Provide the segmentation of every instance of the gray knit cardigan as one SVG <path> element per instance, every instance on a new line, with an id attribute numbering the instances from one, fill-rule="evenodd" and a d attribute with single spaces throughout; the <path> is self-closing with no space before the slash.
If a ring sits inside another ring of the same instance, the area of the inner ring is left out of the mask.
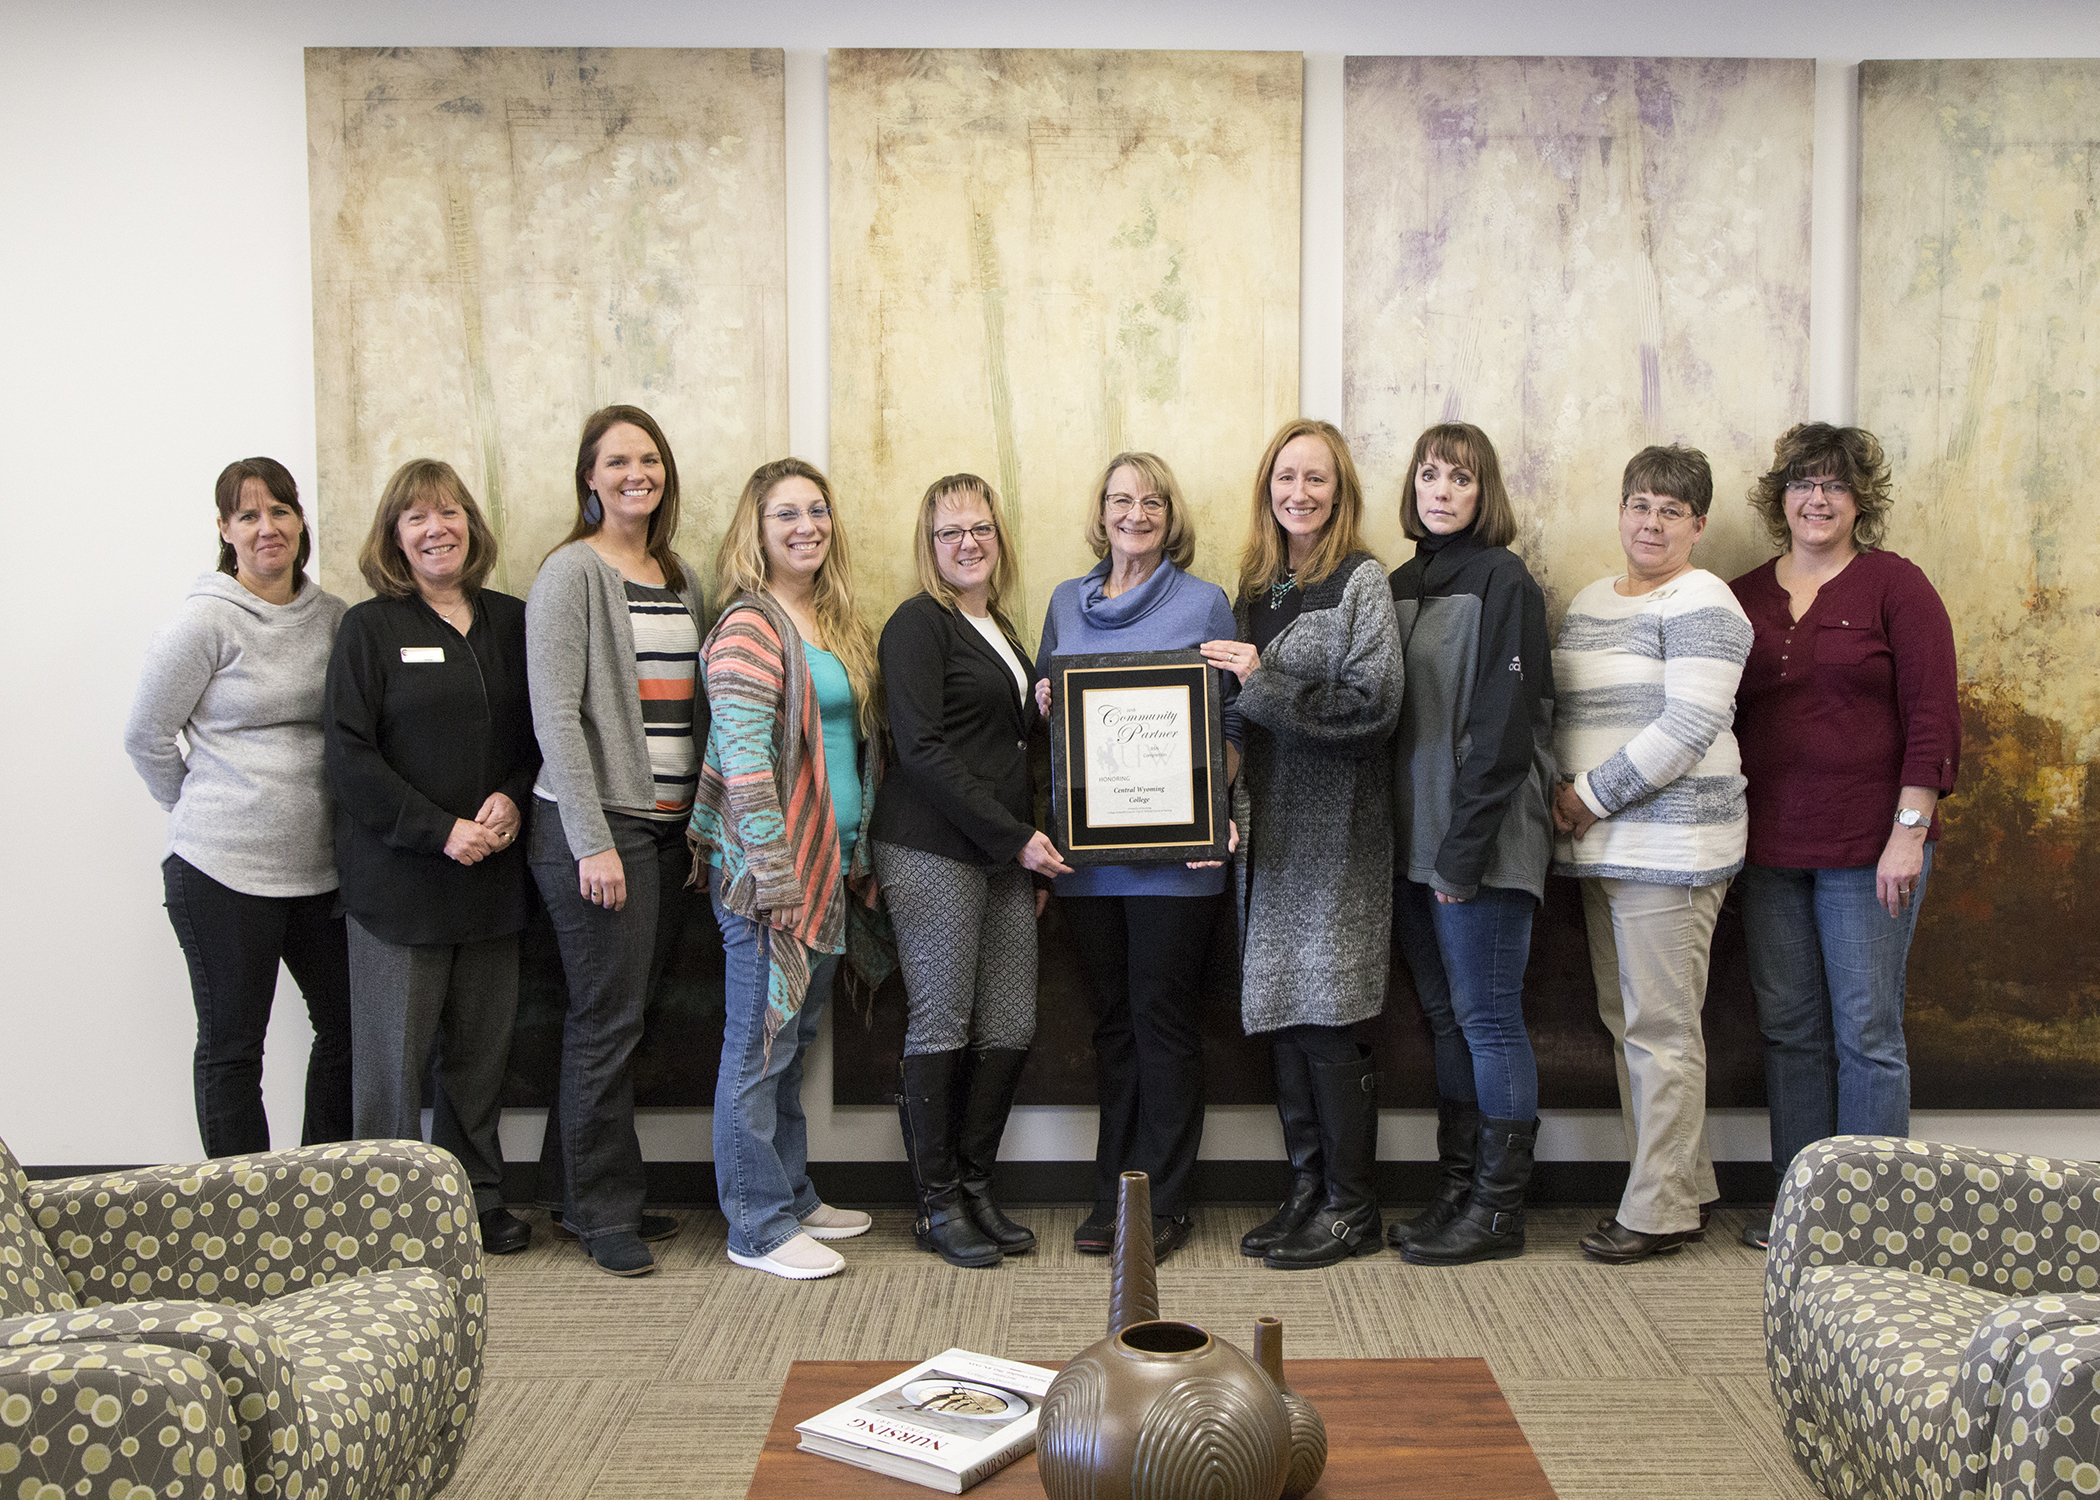
<path id="1" fill-rule="evenodd" d="M 1244 731 L 1236 889 L 1243 949 L 1242 1022 L 1248 1036 L 1302 1023 L 1339 1027 L 1376 1015 L 1384 1006 L 1389 963 L 1393 838 L 1388 808 L 1391 772 L 1390 743 L 1404 693 L 1402 656 L 1390 590 L 1378 561 L 1367 554 L 1351 554 L 1329 578 L 1305 591 L 1300 613 L 1275 636 L 1238 696 Z M 1248 603 L 1242 599 L 1235 611 L 1241 639 L 1248 639 Z"/>

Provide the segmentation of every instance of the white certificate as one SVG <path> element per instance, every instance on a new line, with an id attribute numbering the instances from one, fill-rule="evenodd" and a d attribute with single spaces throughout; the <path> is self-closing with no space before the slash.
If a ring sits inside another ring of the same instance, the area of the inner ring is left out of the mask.
<path id="1" fill-rule="evenodd" d="M 1193 824 L 1196 818 L 1192 764 L 1193 707 L 1187 685 L 1080 690 L 1084 753 L 1085 819 L 1090 828 Z"/>

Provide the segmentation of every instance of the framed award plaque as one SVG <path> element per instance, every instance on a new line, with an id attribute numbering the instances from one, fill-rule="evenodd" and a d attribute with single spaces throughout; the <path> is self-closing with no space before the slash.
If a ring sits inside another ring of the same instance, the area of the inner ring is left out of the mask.
<path id="1" fill-rule="evenodd" d="M 1229 836 L 1222 712 L 1217 673 L 1196 650 L 1058 656 L 1052 658 L 1052 839 L 1071 866 L 1184 862 L 1227 858 Z"/>

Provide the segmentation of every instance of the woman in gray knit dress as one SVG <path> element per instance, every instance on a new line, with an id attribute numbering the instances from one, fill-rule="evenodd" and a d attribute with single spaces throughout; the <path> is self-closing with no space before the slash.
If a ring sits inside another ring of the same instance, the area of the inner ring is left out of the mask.
<path id="1" fill-rule="evenodd" d="M 1382 1225 L 1373 1182 L 1377 1123 L 1376 1073 L 1350 1027 L 1382 1011 L 1388 970 L 1392 833 L 1389 818 L 1390 742 L 1402 701 L 1402 662 L 1392 600 L 1380 565 L 1360 540 L 1361 490 L 1345 440 L 1331 424 L 1303 419 L 1286 424 L 1268 444 L 1254 487 L 1252 527 L 1242 561 L 1235 611 L 1239 639 L 1204 643 L 1206 658 L 1240 677 L 1244 766 L 1237 890 L 1243 939 L 1242 1021 L 1247 1035 L 1271 1035 L 1283 1132 L 1294 1175 L 1292 1191 L 1275 1216 L 1243 1237 L 1241 1252 L 1277 1269 L 1312 1269 L 1380 1249 Z"/>

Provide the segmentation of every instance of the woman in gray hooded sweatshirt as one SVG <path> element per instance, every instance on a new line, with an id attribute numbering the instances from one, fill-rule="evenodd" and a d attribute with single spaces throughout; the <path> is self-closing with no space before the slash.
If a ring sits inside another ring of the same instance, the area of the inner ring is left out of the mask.
<path id="1" fill-rule="evenodd" d="M 302 1145 L 351 1137 L 350 1022 L 346 931 L 339 906 L 321 721 L 326 668 L 344 604 L 304 574 L 312 545 L 291 475 L 277 461 L 259 456 L 230 464 L 217 479 L 219 570 L 200 576 L 175 620 L 152 637 L 125 732 L 125 748 L 152 795 L 171 815 L 163 871 L 166 907 L 188 965 L 198 1021 L 194 1076 L 200 1136 L 209 1157 L 264 1151 L 271 1145 L 261 1092 L 263 1050 L 280 960 L 289 968 L 305 997 L 315 1036 L 308 1063 Z"/>

